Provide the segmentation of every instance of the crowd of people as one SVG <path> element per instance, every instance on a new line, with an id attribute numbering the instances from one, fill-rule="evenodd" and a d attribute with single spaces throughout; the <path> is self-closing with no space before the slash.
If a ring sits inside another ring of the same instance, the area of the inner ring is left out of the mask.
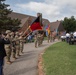
<path id="1" fill-rule="evenodd" d="M 25 41 L 23 36 L 22 35 L 23 33 L 16 32 L 12 32 L 9 30 L 8 30 L 4 33 L 0 33 L 0 75 L 3 75 L 3 70 L 4 58 L 4 56 L 7 64 L 11 64 L 12 62 L 11 58 L 12 56 L 13 60 L 17 60 L 15 59 L 19 58 L 19 56 L 23 54 L 23 50 L 24 42 Z"/>
<path id="2" fill-rule="evenodd" d="M 61 36 L 62 41 L 65 41 L 65 39 L 67 43 L 73 42 L 76 41 L 76 31 L 74 32 L 72 32 L 68 33 L 68 32 Z"/>
<path id="3" fill-rule="evenodd" d="M 18 31 L 14 32 L 9 30 L 7 30 L 3 33 L 0 33 L 0 75 L 3 75 L 3 71 L 4 59 L 5 56 L 5 63 L 9 64 L 10 65 L 11 64 L 22 55 L 23 55 L 23 52 L 24 44 L 26 41 L 26 39 L 29 43 L 30 42 L 34 39 L 34 45 L 35 43 L 34 47 L 36 48 L 40 46 L 41 46 L 42 42 L 43 44 L 44 36 L 44 31 L 43 33 L 37 32 L 33 35 L 32 34 L 28 34 L 27 36 L 22 35 L 25 33 L 20 32 L 16 32 Z"/>
<path id="4" fill-rule="evenodd" d="M 45 34 L 45 32 L 43 31 L 39 31 L 41 32 L 37 31 L 33 36 L 32 34 L 28 34 L 28 35 L 25 40 L 25 35 L 24 37 L 22 31 L 21 33 L 17 32 L 9 31 L 11 30 L 6 30 L 6 32 L 4 33 L 0 33 L 0 75 L 3 75 L 3 70 L 4 58 L 4 56 L 6 61 L 4 61 L 8 64 L 12 64 L 13 63 L 12 60 L 14 60 L 15 61 L 18 57 L 19 59 L 19 55 L 20 57 L 23 53 L 23 50 L 24 44 L 26 41 L 26 39 L 29 43 L 30 42 L 34 39 L 34 45 L 35 43 L 34 47 L 36 48 L 41 46 L 43 42 Z M 50 42 L 55 40 L 56 36 L 56 33 L 52 33 L 52 36 L 50 33 L 47 37 L 48 43 L 50 40 Z"/>

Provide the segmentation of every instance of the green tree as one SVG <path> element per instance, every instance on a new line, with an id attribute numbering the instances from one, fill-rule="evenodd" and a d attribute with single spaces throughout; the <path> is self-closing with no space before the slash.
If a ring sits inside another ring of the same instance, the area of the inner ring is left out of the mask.
<path id="1" fill-rule="evenodd" d="M 75 20 L 74 16 L 72 16 L 69 18 L 65 17 L 63 22 L 62 22 L 64 27 L 67 32 L 72 32 L 76 30 L 76 18 Z"/>
<path id="2" fill-rule="evenodd" d="M 17 19 L 12 19 L 10 17 L 8 17 L 8 14 L 11 14 L 12 10 L 11 9 L 8 9 L 9 5 L 4 3 L 5 0 L 0 0 L 0 31 L 14 28 L 16 29 L 19 28 L 20 20 Z M 16 27 L 16 28 L 15 28 Z"/>
<path id="3" fill-rule="evenodd" d="M 17 30 L 21 27 L 19 25 L 21 24 L 21 20 L 15 19 L 14 18 L 11 22 L 12 26 L 12 29 Z"/>

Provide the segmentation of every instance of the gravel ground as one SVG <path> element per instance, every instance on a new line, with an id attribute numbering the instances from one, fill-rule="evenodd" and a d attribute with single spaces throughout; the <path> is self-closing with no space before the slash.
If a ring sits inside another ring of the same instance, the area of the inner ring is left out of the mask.
<path id="1" fill-rule="evenodd" d="M 48 41 L 44 41 L 43 43 L 44 44 L 37 48 L 34 47 L 34 43 L 28 43 L 24 45 L 24 54 L 21 56 L 10 65 L 9 65 L 5 63 L 4 68 L 4 75 L 38 75 L 38 66 L 37 68 L 38 60 L 38 56 L 40 53 L 41 52 L 46 48 L 50 46 L 52 44 L 56 42 L 57 42 L 57 41 L 49 43 L 46 42 Z"/>

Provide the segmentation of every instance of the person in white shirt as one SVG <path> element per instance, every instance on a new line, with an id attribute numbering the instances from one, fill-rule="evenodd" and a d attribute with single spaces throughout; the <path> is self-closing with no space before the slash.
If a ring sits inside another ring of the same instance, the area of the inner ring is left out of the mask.
<path id="1" fill-rule="evenodd" d="M 66 33 L 66 42 L 69 43 L 70 34 L 68 33 Z"/>
<path id="2" fill-rule="evenodd" d="M 74 38 L 76 38 L 76 30 L 73 34 Z"/>

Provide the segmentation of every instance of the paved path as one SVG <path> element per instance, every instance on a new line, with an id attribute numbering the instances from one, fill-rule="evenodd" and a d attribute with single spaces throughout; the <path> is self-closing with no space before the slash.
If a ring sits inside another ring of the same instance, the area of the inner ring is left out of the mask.
<path id="1" fill-rule="evenodd" d="M 42 46 L 37 48 L 34 47 L 34 43 L 28 43 L 24 45 L 24 53 L 21 57 L 20 55 L 20 58 L 15 61 L 13 61 L 15 62 L 10 65 L 5 64 L 4 67 L 4 75 L 38 75 L 38 66 L 37 68 L 38 61 L 38 56 L 42 50 L 43 50 L 48 47 L 52 44 L 56 42 L 48 43 L 46 42 L 48 41 L 44 41 Z"/>

